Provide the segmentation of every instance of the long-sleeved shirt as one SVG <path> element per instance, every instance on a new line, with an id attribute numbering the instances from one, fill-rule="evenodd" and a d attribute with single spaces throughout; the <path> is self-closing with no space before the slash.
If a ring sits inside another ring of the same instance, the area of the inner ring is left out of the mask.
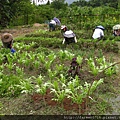
<path id="1" fill-rule="evenodd" d="M 104 33 L 102 29 L 97 28 L 96 30 L 95 28 L 93 35 L 91 36 L 95 39 L 96 39 L 100 38 L 104 36 Z"/>

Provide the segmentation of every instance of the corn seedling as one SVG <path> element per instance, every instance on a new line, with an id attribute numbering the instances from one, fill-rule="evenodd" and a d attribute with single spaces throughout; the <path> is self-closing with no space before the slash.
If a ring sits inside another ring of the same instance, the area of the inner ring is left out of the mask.
<path id="1" fill-rule="evenodd" d="M 89 64 L 90 71 L 94 76 L 99 75 L 97 74 L 102 71 L 101 70 L 98 66 L 96 66 L 94 61 L 93 58 L 91 58 L 87 59 L 88 66 Z"/>
<path id="2" fill-rule="evenodd" d="M 44 83 L 44 77 L 41 75 L 39 75 L 39 76 L 36 80 L 37 83 L 35 87 L 37 93 L 39 93 L 43 96 L 45 95 L 48 87 L 49 87 L 50 83 L 48 82 L 49 83 Z M 43 97 L 43 100 L 46 107 L 46 105 L 45 98 Z"/>
<path id="3" fill-rule="evenodd" d="M 78 55 L 76 60 L 79 65 L 81 65 L 83 58 L 84 57 L 82 57 L 79 55 Z"/>
<path id="4" fill-rule="evenodd" d="M 57 74 L 57 71 L 55 71 L 57 70 L 53 71 L 50 69 L 48 69 L 48 74 L 50 81 L 54 80 Z"/>
<path id="5" fill-rule="evenodd" d="M 18 76 L 23 76 L 24 74 L 23 68 L 19 68 L 21 67 L 16 66 L 16 72 Z"/>
<path id="6" fill-rule="evenodd" d="M 51 88 L 51 93 L 55 94 L 54 95 L 54 98 L 51 100 L 54 100 L 58 102 L 60 103 L 58 104 L 62 104 L 62 109 L 63 107 L 63 101 L 67 95 L 68 91 L 68 89 L 61 89 L 63 90 L 57 89 L 58 90 Z"/>
<path id="7" fill-rule="evenodd" d="M 36 60 L 35 59 L 34 64 L 35 68 L 38 69 L 40 65 L 40 62 Z"/>
<path id="8" fill-rule="evenodd" d="M 25 81 L 21 80 L 19 85 L 17 86 L 21 89 L 21 93 L 31 94 L 33 91 L 33 86 L 30 81 L 30 77 L 29 79 L 23 80 Z"/>
<path id="9" fill-rule="evenodd" d="M 89 86 L 86 84 L 87 89 L 89 87 L 89 95 L 93 94 L 93 93 L 99 85 L 103 83 L 104 79 L 99 79 L 101 80 L 96 81 L 98 80 L 94 81 L 93 82 L 90 86 Z"/>
<path id="10" fill-rule="evenodd" d="M 40 62 L 44 64 L 46 62 L 45 58 L 45 54 L 43 52 L 38 54 L 37 55 L 37 59 L 41 61 Z"/>

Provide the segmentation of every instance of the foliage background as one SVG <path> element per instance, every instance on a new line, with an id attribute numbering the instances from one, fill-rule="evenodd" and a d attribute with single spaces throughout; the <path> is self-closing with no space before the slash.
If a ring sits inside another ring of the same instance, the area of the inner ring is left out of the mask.
<path id="1" fill-rule="evenodd" d="M 58 17 L 61 20 L 62 24 L 65 24 L 69 26 L 70 28 L 74 29 L 94 29 L 95 26 L 100 24 L 104 26 L 107 30 L 110 30 L 114 24 L 118 24 L 120 20 L 120 13 L 119 4 L 119 0 L 113 1 L 115 0 L 89 0 L 91 1 L 80 0 L 69 5 L 66 2 L 65 4 L 65 0 L 55 0 L 50 4 L 48 0 L 48 3 L 45 5 L 41 5 L 37 6 L 34 4 L 30 4 L 32 3 L 28 0 L 4 0 L 6 1 L 1 0 L 0 5 L 0 9 L 1 13 L 0 18 L 0 28 L 6 27 L 10 27 L 15 26 L 24 25 L 36 23 L 48 23 L 48 21 L 54 17 Z"/>

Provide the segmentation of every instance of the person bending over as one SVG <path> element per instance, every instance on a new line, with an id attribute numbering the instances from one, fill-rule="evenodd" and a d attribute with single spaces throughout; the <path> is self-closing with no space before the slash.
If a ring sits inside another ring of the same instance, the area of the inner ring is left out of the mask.
<path id="1" fill-rule="evenodd" d="M 64 25 L 62 26 L 61 27 L 61 31 L 63 34 L 64 38 L 62 44 L 68 44 L 73 43 L 77 43 L 77 41 L 76 36 L 72 30 L 68 30 L 68 28 Z"/>

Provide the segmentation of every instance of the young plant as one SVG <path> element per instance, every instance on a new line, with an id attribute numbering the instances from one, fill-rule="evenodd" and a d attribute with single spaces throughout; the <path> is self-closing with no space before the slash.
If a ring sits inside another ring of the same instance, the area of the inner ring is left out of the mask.
<path id="1" fill-rule="evenodd" d="M 19 68 L 21 67 L 16 66 L 16 72 L 18 76 L 23 76 L 24 74 L 23 68 Z"/>
<path id="2" fill-rule="evenodd" d="M 65 51 L 61 50 L 58 52 L 58 55 L 61 61 L 63 62 L 63 59 L 64 61 L 67 57 L 67 55 Z"/>
<path id="3" fill-rule="evenodd" d="M 42 53 L 37 54 L 37 59 L 40 60 L 41 63 L 45 64 L 46 60 L 45 59 L 45 55 L 42 51 Z"/>
<path id="4" fill-rule="evenodd" d="M 51 82 L 55 77 L 56 77 L 57 73 L 56 69 L 55 71 L 53 71 L 50 69 L 48 69 L 48 75 L 50 79 Z"/>
<path id="5" fill-rule="evenodd" d="M 96 66 L 94 61 L 93 58 L 91 58 L 87 59 L 88 66 L 89 64 L 90 71 L 94 76 L 99 75 L 97 74 L 102 71 L 101 70 L 98 66 Z"/>
<path id="6" fill-rule="evenodd" d="M 39 75 L 39 76 L 36 80 L 37 83 L 35 87 L 36 91 L 35 89 L 36 92 L 41 94 L 43 96 L 45 95 L 48 88 L 50 84 L 48 81 L 48 83 L 44 83 L 44 77 L 41 75 Z M 44 105 L 46 106 L 45 98 L 43 97 Z"/>
<path id="7" fill-rule="evenodd" d="M 35 68 L 38 69 L 40 65 L 40 62 L 36 60 L 35 59 L 34 64 Z"/>
<path id="8" fill-rule="evenodd" d="M 50 69 L 51 65 L 55 59 L 56 57 L 57 56 L 53 53 L 52 53 L 48 55 L 46 59 L 47 59 L 44 64 L 44 65 L 47 70 Z"/>
<path id="9" fill-rule="evenodd" d="M 52 94 L 53 93 L 54 94 L 54 98 L 52 100 L 54 100 L 57 101 L 59 104 L 61 104 L 63 108 L 63 100 L 65 99 L 66 96 L 67 96 L 67 94 L 69 93 L 69 89 L 66 88 L 66 85 L 64 83 L 60 83 L 58 81 L 54 81 L 53 84 L 51 83 L 51 86 L 52 88 L 50 88 Z M 60 86 L 60 84 L 62 85 Z M 60 88 L 61 87 L 61 88 Z"/>
<path id="10" fill-rule="evenodd" d="M 31 94 L 33 91 L 33 85 L 31 83 L 30 77 L 29 79 L 27 79 L 23 81 L 23 80 L 19 82 L 21 83 L 17 86 L 21 89 L 21 93 Z"/>
<path id="11" fill-rule="evenodd" d="M 89 87 L 88 95 L 92 95 L 93 93 L 99 85 L 103 83 L 104 79 L 100 79 L 100 80 L 93 81 L 93 83 L 89 86 L 86 84 L 85 86 L 88 88 Z"/>
<path id="12" fill-rule="evenodd" d="M 63 101 L 67 95 L 66 92 L 67 94 L 67 89 L 61 89 L 63 90 L 58 89 L 60 90 L 51 89 L 51 93 L 55 94 L 54 95 L 54 98 L 51 100 L 54 100 L 58 102 L 60 104 L 62 104 L 62 109 L 63 107 Z"/>

